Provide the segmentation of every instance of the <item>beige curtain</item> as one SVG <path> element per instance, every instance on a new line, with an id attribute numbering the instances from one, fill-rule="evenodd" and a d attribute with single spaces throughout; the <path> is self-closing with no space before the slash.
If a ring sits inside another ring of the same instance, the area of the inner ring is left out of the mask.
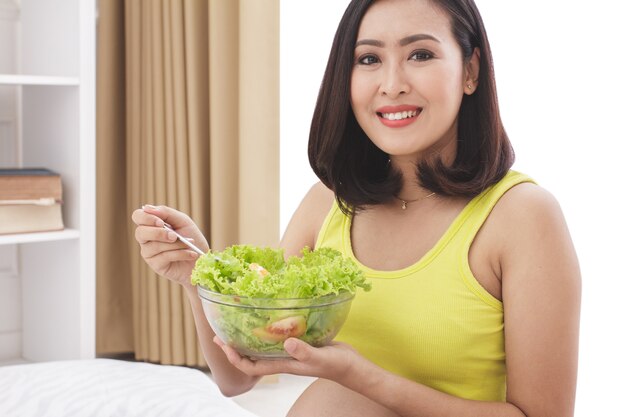
<path id="1" fill-rule="evenodd" d="M 179 287 L 152 273 L 141 259 L 129 215 L 143 204 L 165 204 L 190 214 L 207 236 L 212 247 L 218 249 L 234 243 L 277 245 L 279 238 L 278 179 L 278 0 L 100 0 L 98 42 L 98 111 L 97 115 L 98 167 L 97 349 L 100 356 L 133 350 L 137 359 L 168 364 L 205 365 L 197 342 L 191 311 Z"/>

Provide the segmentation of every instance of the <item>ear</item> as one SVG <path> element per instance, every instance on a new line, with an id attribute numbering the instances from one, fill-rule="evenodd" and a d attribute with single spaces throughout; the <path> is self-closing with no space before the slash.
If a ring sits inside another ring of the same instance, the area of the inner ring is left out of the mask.
<path id="1" fill-rule="evenodd" d="M 464 93 L 468 95 L 473 94 L 476 90 L 478 86 L 478 82 L 480 67 L 480 48 L 474 48 L 472 55 L 465 65 L 464 89 Z"/>

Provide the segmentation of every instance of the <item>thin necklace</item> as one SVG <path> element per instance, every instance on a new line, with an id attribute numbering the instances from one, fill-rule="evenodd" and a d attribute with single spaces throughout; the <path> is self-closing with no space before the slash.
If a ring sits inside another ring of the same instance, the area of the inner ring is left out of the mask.
<path id="1" fill-rule="evenodd" d="M 406 210 L 407 206 L 409 203 L 413 203 L 419 201 L 424 200 L 435 195 L 437 193 L 433 192 L 429 194 L 420 198 L 412 200 L 405 200 L 400 198 L 396 196 L 396 198 L 402 202 L 402 207 L 401 205 L 402 210 Z"/>

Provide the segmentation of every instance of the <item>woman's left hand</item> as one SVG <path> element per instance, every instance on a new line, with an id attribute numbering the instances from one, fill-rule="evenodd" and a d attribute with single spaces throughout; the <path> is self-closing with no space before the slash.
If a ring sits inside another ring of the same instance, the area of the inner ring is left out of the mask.
<path id="1" fill-rule="evenodd" d="M 348 376 L 349 372 L 357 362 L 364 359 L 350 346 L 344 343 L 335 342 L 323 347 L 316 348 L 297 338 L 290 338 L 284 341 L 285 351 L 294 359 L 264 360 L 253 360 L 242 356 L 216 336 L 213 341 L 220 346 L 226 355 L 230 363 L 246 374 L 253 376 L 261 376 L 282 373 L 287 373 L 296 375 L 318 377 L 334 381 L 339 383 Z"/>

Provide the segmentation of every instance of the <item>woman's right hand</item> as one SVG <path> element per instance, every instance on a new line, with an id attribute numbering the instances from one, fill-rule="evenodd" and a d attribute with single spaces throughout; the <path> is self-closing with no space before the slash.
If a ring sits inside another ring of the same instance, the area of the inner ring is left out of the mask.
<path id="1" fill-rule="evenodd" d="M 253 387 L 259 379 L 245 374 L 230 364 L 220 347 L 213 342 L 215 335 L 204 314 L 201 302 L 197 294 L 195 286 L 191 285 L 190 276 L 199 255 L 180 242 L 174 234 L 163 228 L 163 223 L 168 223 L 174 230 L 185 238 L 192 239 L 194 244 L 204 252 L 208 252 L 209 245 L 197 226 L 188 215 L 166 206 L 145 206 L 141 209 L 135 210 L 132 215 L 132 219 L 136 226 L 135 237 L 141 248 L 141 255 L 149 266 L 158 274 L 183 286 L 190 302 L 198 335 L 198 340 L 201 346 L 205 359 L 211 370 L 212 376 L 222 392 L 227 396 L 237 395 L 247 391 Z"/>
<path id="2" fill-rule="evenodd" d="M 141 255 L 152 270 L 158 274 L 182 285 L 187 289 L 191 288 L 190 276 L 199 255 L 178 240 L 174 233 L 170 232 L 163 228 L 163 223 L 168 223 L 176 232 L 189 239 L 204 252 L 209 251 L 209 245 L 197 226 L 188 215 L 166 206 L 151 206 L 147 205 L 140 209 L 135 210 L 132 215 L 132 220 L 136 224 L 135 237 L 141 248 Z"/>

